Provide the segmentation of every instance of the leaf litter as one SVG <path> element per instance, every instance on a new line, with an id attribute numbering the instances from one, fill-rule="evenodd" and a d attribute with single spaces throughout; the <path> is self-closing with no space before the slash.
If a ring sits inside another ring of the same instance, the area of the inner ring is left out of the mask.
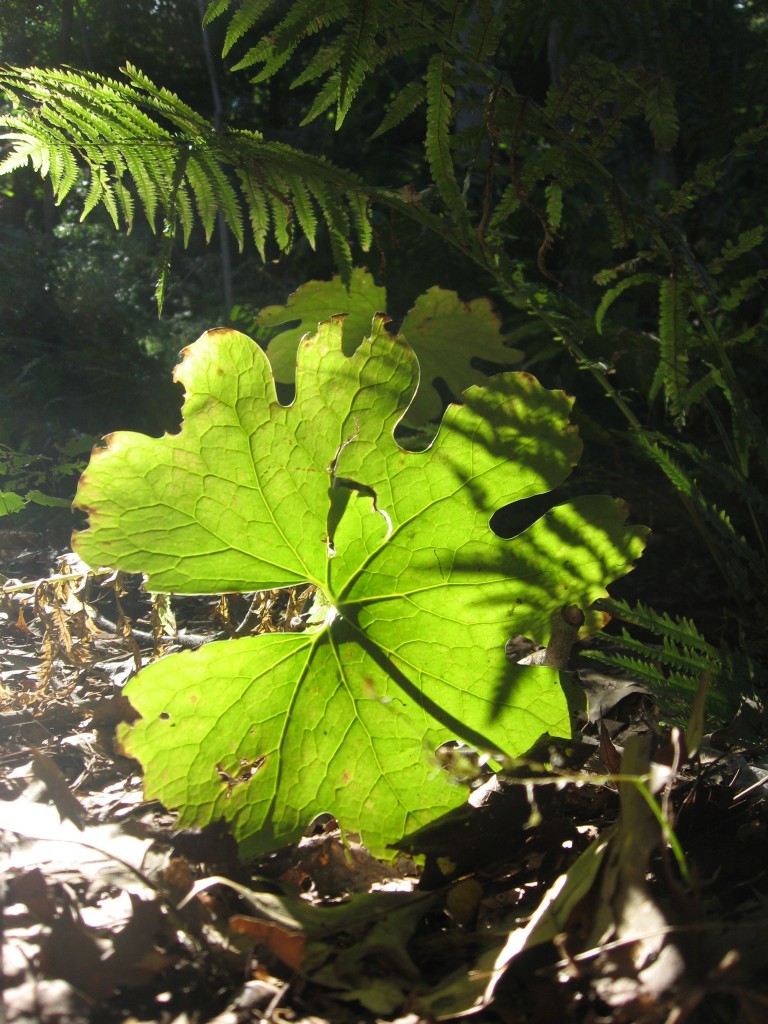
<path id="1" fill-rule="evenodd" d="M 590 707 L 577 742 L 544 751 L 496 776 L 474 779 L 469 802 L 397 844 L 402 856 L 394 862 L 376 860 L 352 837 L 341 837 L 333 820 L 319 819 L 305 837 L 256 862 L 240 862 L 235 842 L 220 825 L 179 830 L 174 815 L 144 800 L 136 764 L 115 747 L 115 726 L 130 712 L 121 690 L 138 669 L 165 653 L 219 636 L 278 628 L 286 594 L 169 599 L 161 615 L 137 578 L 86 572 L 69 553 L 51 570 L 45 537 L 3 544 L 5 578 L 0 609 L 0 656 L 3 669 L 0 826 L 3 858 L 3 999 L 6 1021 L 128 1022 L 243 1024 L 247 1021 L 430 1022 L 435 1020 L 624 1022 L 763 1021 L 768 1010 L 768 930 L 766 862 L 768 826 L 760 751 L 716 750 L 711 738 L 689 759 L 681 732 L 660 727 L 648 698 L 639 717 L 636 688 L 607 678 L 601 691 L 590 669 Z M 465 786 L 473 771 L 470 752 L 446 752 L 446 763 Z M 30 544 L 41 552 L 38 565 L 29 566 Z"/>

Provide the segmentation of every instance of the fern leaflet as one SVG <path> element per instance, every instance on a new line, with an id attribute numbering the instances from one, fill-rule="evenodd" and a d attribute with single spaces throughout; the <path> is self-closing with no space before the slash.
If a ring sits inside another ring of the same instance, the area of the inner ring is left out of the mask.
<path id="1" fill-rule="evenodd" d="M 456 180 L 450 149 L 451 99 L 453 92 L 450 82 L 452 67 L 444 54 L 436 54 L 430 59 L 426 77 L 426 88 L 428 111 L 426 142 L 426 152 L 434 182 L 454 221 L 460 230 L 466 226 L 466 211 L 462 195 Z"/>
<path id="2" fill-rule="evenodd" d="M 687 369 L 687 319 L 685 303 L 687 289 L 678 276 L 673 276 L 661 282 L 659 297 L 659 327 L 660 367 L 662 372 L 666 397 L 672 414 L 678 417 L 684 417 L 688 407 L 687 396 L 688 380 Z"/>

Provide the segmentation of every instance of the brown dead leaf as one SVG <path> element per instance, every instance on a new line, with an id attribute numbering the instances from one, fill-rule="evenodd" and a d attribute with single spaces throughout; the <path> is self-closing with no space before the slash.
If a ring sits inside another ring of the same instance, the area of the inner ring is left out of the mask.
<path id="1" fill-rule="evenodd" d="M 274 923 L 243 915 L 234 915 L 229 920 L 230 927 L 235 934 L 247 936 L 293 970 L 300 970 L 303 962 L 306 943 L 306 936 L 301 932 L 289 931 Z"/>

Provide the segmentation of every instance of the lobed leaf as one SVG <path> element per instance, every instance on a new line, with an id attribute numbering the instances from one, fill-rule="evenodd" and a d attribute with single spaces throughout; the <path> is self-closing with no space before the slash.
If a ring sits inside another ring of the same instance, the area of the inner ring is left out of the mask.
<path id="1" fill-rule="evenodd" d="M 608 497 L 586 497 L 554 508 L 515 539 L 503 541 L 487 525 L 495 507 L 545 492 L 563 481 L 578 457 L 581 445 L 568 421 L 571 402 L 562 392 L 546 391 L 530 374 L 504 374 L 465 393 L 463 406 L 451 406 L 432 445 L 422 453 L 401 450 L 392 434 L 413 395 L 419 372 L 415 356 L 404 340 L 387 334 L 382 317 L 352 355 L 345 355 L 341 319 L 335 318 L 303 338 L 298 353 L 295 402 L 279 405 L 268 359 L 250 339 L 230 329 L 212 330 L 187 349 L 175 376 L 186 388 L 181 432 L 156 439 L 120 431 L 95 453 L 77 491 L 76 506 L 89 512 L 90 528 L 75 537 L 76 550 L 87 563 L 144 572 L 152 592 L 207 593 L 261 590 L 312 582 L 321 593 L 322 623 L 302 633 L 269 634 L 209 644 L 197 651 L 165 657 L 142 671 L 125 690 L 141 718 L 121 735 L 127 751 L 144 765 L 146 796 L 180 808 L 181 825 L 226 819 L 249 857 L 299 838 L 315 815 L 330 810 L 346 829 L 358 830 L 374 853 L 463 800 L 460 788 L 448 784 L 433 755 L 437 746 L 452 737 L 514 757 L 547 731 L 561 734 L 570 728 L 567 704 L 555 670 L 511 665 L 504 655 L 504 641 L 513 632 L 546 642 L 552 619 L 566 603 L 587 609 L 641 552 L 643 528 L 624 528 L 625 508 Z"/>
<path id="2" fill-rule="evenodd" d="M 401 332 L 417 356 L 420 369 L 420 385 L 407 413 L 408 423 L 417 424 L 437 419 L 444 403 L 434 384 L 441 379 L 456 397 L 471 383 L 485 383 L 488 378 L 471 364 L 474 358 L 502 365 L 516 363 L 522 356 L 521 352 L 506 345 L 499 321 L 488 299 L 480 298 L 464 304 L 454 292 L 434 287 L 419 297 L 402 322 Z M 309 281 L 290 296 L 285 306 L 270 306 L 260 311 L 254 322 L 260 327 L 279 327 L 298 321 L 295 327 L 288 326 L 270 341 L 267 351 L 276 380 L 290 384 L 294 377 L 296 353 L 301 337 L 322 321 L 336 314 L 344 313 L 344 352 L 351 354 L 369 331 L 373 314 L 387 310 L 386 290 L 377 286 L 369 272 L 359 268 L 354 270 L 347 289 L 338 276 L 329 281 Z"/>

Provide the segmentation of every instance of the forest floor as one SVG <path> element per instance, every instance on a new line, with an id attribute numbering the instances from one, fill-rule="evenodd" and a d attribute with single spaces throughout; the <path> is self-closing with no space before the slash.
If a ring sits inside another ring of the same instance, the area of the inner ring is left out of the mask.
<path id="1" fill-rule="evenodd" d="M 695 757 L 688 756 L 683 733 L 660 725 L 651 698 L 631 681 L 580 673 L 591 699 L 578 741 L 549 749 L 503 778 L 477 779 L 466 806 L 405 841 L 391 864 L 376 861 L 351 837 L 341 837 L 332 818 L 319 819 L 301 842 L 257 863 L 243 863 L 224 828 L 178 829 L 175 814 L 144 798 L 139 765 L 121 754 L 115 728 L 132 714 L 121 689 L 142 664 L 165 653 L 224 634 L 236 610 L 206 598 L 173 598 L 168 609 L 151 604 L 136 578 L 84 578 L 76 561 L 51 535 L 8 531 L 0 544 L 0 848 L 4 862 L 2 889 L 2 996 L 6 1022 L 232 1024 L 261 1021 L 412 1024 L 469 1017 L 479 1023 L 640 1022 L 651 1024 L 762 1022 L 768 1019 L 768 813 L 764 751 L 731 745 L 726 734 L 703 737 Z"/>

